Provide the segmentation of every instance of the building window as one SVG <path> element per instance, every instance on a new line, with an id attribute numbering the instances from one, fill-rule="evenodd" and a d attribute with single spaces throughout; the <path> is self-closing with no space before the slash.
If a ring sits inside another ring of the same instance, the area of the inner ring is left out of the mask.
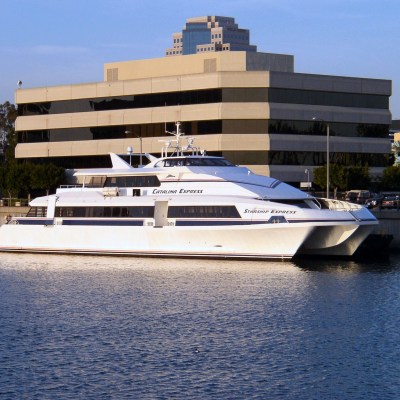
<path id="1" fill-rule="evenodd" d="M 305 90 L 281 88 L 268 88 L 268 101 L 272 103 L 308 104 L 313 105 L 338 106 L 345 107 L 370 108 L 385 109 L 389 109 L 389 97 L 385 95 L 365 94 L 356 93 L 334 92 L 311 90 Z"/>
<path id="2" fill-rule="evenodd" d="M 330 132 L 332 136 L 351 137 L 364 137 L 387 138 L 389 133 L 389 125 L 379 124 L 362 124 L 352 123 L 330 122 Z M 285 134 L 317 135 L 326 135 L 326 127 L 323 123 L 316 121 L 277 120 L 268 120 L 268 133 Z"/>
<path id="3" fill-rule="evenodd" d="M 266 165 L 294 165 L 299 166 L 303 165 L 312 166 L 323 166 L 326 162 L 326 152 L 311 152 L 303 151 L 305 152 L 287 151 L 268 151 L 266 155 Z M 348 165 L 357 165 L 361 166 L 366 165 L 370 167 L 385 167 L 391 165 L 392 161 L 388 154 L 353 153 L 335 152 L 330 156 L 332 157 L 331 162 L 335 164 Z"/>

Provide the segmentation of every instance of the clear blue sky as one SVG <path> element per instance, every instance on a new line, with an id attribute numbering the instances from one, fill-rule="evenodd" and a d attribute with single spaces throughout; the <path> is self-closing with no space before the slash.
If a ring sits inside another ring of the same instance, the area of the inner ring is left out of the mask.
<path id="1" fill-rule="evenodd" d="M 172 45 L 172 33 L 181 31 L 187 18 L 209 15 L 233 16 L 240 27 L 250 29 L 251 43 L 257 45 L 259 51 L 295 55 L 295 72 L 376 78 L 392 80 L 391 110 L 394 118 L 400 118 L 400 0 L 156 0 L 2 0 L 0 7 L 0 102 L 9 101 L 14 102 L 14 91 L 18 80 L 22 80 L 24 88 L 98 81 L 103 81 L 103 64 L 107 62 L 163 57 L 166 48 Z"/>

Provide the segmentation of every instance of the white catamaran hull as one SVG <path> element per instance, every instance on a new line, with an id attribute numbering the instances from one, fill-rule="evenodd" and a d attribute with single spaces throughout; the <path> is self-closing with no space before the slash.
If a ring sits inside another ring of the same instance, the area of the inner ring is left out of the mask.
<path id="1" fill-rule="evenodd" d="M 374 229 L 375 225 L 366 224 L 364 225 L 347 225 L 325 226 L 316 227 L 315 229 L 298 251 L 298 254 L 307 255 L 334 256 L 352 256 L 361 244 Z"/>
<path id="2" fill-rule="evenodd" d="M 11 224 L 0 227 L 0 251 L 70 253 L 136 255 L 149 255 L 195 257 L 234 258 L 291 259 L 298 249 L 314 228 L 309 224 L 269 224 L 205 227 L 201 226 L 187 227 L 166 226 L 162 227 L 134 226 L 77 226 L 55 225 L 29 225 Z"/>

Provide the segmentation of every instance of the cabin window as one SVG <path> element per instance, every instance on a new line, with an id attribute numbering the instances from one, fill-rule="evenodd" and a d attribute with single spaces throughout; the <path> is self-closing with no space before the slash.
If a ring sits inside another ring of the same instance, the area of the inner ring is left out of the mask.
<path id="1" fill-rule="evenodd" d="M 107 177 L 105 182 L 104 187 L 160 187 L 160 182 L 157 176 L 153 176 L 149 175 L 150 176 L 127 176 L 111 177 Z"/>
<path id="2" fill-rule="evenodd" d="M 240 215 L 237 210 L 235 206 L 171 206 L 168 210 L 168 217 L 171 218 L 240 218 Z"/>
<path id="3" fill-rule="evenodd" d="M 143 206 L 141 207 L 56 207 L 56 217 L 61 217 L 65 218 L 72 217 L 97 218 L 154 218 L 154 206 Z"/>
<path id="4" fill-rule="evenodd" d="M 166 167 L 187 166 L 235 166 L 231 162 L 223 158 L 219 158 L 215 157 L 216 158 L 204 157 L 189 157 L 185 158 L 172 158 L 159 161 L 154 167 Z"/>
<path id="5" fill-rule="evenodd" d="M 304 200 L 300 199 L 285 199 L 281 200 L 277 199 L 270 200 L 272 199 L 264 199 L 264 200 L 280 204 L 291 205 L 296 206 L 300 208 L 311 208 Z"/>
<path id="6" fill-rule="evenodd" d="M 166 167 L 183 166 L 185 165 L 185 160 L 183 159 L 167 159 L 169 160 L 165 160 L 164 166 Z"/>
<path id="7" fill-rule="evenodd" d="M 286 223 L 287 221 L 285 217 L 283 216 L 273 216 L 269 218 L 268 223 Z"/>
<path id="8" fill-rule="evenodd" d="M 85 217 L 86 215 L 86 208 L 84 207 L 56 207 L 55 212 L 55 217 Z"/>
<path id="9" fill-rule="evenodd" d="M 46 217 L 47 215 L 47 207 L 31 207 L 28 212 L 26 216 L 29 217 Z"/>
<path id="10" fill-rule="evenodd" d="M 87 187 L 94 188 L 100 188 L 104 186 L 104 181 L 105 183 L 106 177 L 104 176 L 94 176 L 96 177 L 91 177 L 89 181 L 85 186 Z"/>

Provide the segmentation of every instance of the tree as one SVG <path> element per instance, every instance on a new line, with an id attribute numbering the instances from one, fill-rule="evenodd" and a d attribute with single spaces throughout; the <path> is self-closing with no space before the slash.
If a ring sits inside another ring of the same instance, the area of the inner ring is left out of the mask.
<path id="1" fill-rule="evenodd" d="M 51 163 L 47 164 L 31 164 L 30 171 L 31 181 L 31 185 L 33 189 L 45 189 L 48 196 L 49 192 L 57 188 L 63 181 L 65 176 L 65 172 L 64 168 L 55 165 Z"/>
<path id="2" fill-rule="evenodd" d="M 336 189 L 342 191 L 348 190 L 352 188 L 369 188 L 371 181 L 368 166 L 351 166 L 347 167 L 343 165 L 333 164 L 330 167 L 330 187 L 334 190 Z M 327 166 L 314 168 L 314 183 L 324 190 L 326 190 L 326 184 Z"/>
<path id="3" fill-rule="evenodd" d="M 397 166 L 400 164 L 400 142 L 396 141 L 392 143 L 392 152 L 395 158 L 394 165 Z"/>
<path id="4" fill-rule="evenodd" d="M 6 177 L 6 168 L 4 164 L 0 164 L 0 195 L 5 192 L 6 187 L 5 183 Z"/>
<path id="5" fill-rule="evenodd" d="M 17 110 L 15 106 L 7 101 L 6 103 L 0 104 L 0 160 L 6 162 L 7 160 L 14 159 L 14 151 L 17 140 L 14 125 L 17 115 Z"/>
<path id="6" fill-rule="evenodd" d="M 369 170 L 368 166 L 349 166 L 347 170 L 347 183 L 346 187 L 349 189 L 355 188 L 362 189 L 369 188 L 371 184 L 371 178 L 369 174 Z"/>
<path id="7" fill-rule="evenodd" d="M 398 166 L 389 166 L 383 171 L 381 179 L 381 185 L 383 190 L 400 190 L 400 167 Z"/>
<path id="8" fill-rule="evenodd" d="M 16 143 L 16 136 L 14 126 L 15 120 L 17 116 L 17 111 L 15 106 L 8 102 L 0 104 L 0 193 L 9 193 L 9 197 L 11 197 L 10 193 L 11 185 L 10 187 L 8 176 L 9 162 L 14 159 L 14 150 Z"/>
<path id="9" fill-rule="evenodd" d="M 33 189 L 46 190 L 47 194 L 61 184 L 64 178 L 65 169 L 50 163 L 46 164 L 37 164 L 30 162 L 15 160 L 15 148 L 17 144 L 17 135 L 14 128 L 15 120 L 17 116 L 17 111 L 16 107 L 8 102 L 6 102 L 0 106 L 0 176 L 0 190 L 10 198 L 15 197 L 22 197 L 29 196 Z"/>
<path id="10" fill-rule="evenodd" d="M 346 178 L 346 167 L 339 165 L 335 164 L 331 164 L 330 167 L 329 179 L 330 183 L 330 188 L 336 188 L 340 190 L 343 190 L 347 183 Z M 315 168 L 313 172 L 314 176 L 314 180 L 315 184 L 319 186 L 321 189 L 326 190 L 327 188 L 327 167 L 326 165 L 322 167 Z"/>
<path id="11" fill-rule="evenodd" d="M 4 189 L 8 194 L 9 198 L 22 196 L 28 193 L 30 188 L 30 179 L 29 170 L 25 166 L 25 165 L 14 160 L 7 164 L 5 170 Z"/>

